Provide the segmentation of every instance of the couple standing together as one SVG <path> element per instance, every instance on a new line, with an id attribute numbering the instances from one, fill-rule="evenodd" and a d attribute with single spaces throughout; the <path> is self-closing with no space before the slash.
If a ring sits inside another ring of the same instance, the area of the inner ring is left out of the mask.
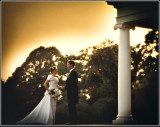
<path id="1" fill-rule="evenodd" d="M 32 112 L 23 119 L 17 122 L 17 124 L 46 124 L 51 125 L 55 124 L 56 103 L 56 99 L 55 98 L 51 96 L 50 90 L 53 89 L 57 88 L 68 91 L 67 92 L 68 102 L 68 107 L 69 111 L 70 121 L 67 123 L 65 124 L 76 124 L 77 122 L 76 104 L 78 103 L 78 75 L 74 67 L 75 66 L 75 62 L 73 61 L 68 61 L 67 64 L 68 70 L 69 68 L 70 73 L 67 78 L 65 86 L 62 86 L 58 85 L 59 80 L 58 79 L 56 76 L 57 72 L 57 68 L 55 67 L 51 68 L 51 74 L 49 75 L 48 76 L 44 84 L 46 91 L 44 94 L 44 96 L 38 105 L 34 108 Z"/>

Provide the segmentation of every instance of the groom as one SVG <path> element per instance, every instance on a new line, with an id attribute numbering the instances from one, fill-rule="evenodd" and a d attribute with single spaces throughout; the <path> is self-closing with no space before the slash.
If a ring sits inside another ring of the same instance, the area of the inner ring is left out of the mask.
<path id="1" fill-rule="evenodd" d="M 62 88 L 67 90 L 68 102 L 68 108 L 69 110 L 70 122 L 65 124 L 76 124 L 77 122 L 77 118 L 76 105 L 78 102 L 79 97 L 78 96 L 78 75 L 74 67 L 75 66 L 75 62 L 70 60 L 70 61 L 67 62 L 67 66 L 69 70 L 70 73 L 67 78 L 66 82 L 66 86 Z"/>

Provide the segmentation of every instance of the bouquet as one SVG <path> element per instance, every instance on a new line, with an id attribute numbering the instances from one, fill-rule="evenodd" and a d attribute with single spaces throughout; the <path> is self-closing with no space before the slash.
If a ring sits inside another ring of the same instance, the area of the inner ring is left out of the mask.
<path id="1" fill-rule="evenodd" d="M 51 94 L 51 96 L 57 99 L 57 100 L 61 100 L 62 96 L 63 97 L 61 93 L 63 92 L 57 88 L 53 88 L 55 89 L 50 90 Z"/>

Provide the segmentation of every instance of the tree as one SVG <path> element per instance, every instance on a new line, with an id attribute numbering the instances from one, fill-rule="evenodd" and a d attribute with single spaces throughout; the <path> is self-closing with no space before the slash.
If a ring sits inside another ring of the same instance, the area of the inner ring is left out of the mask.
<path id="1" fill-rule="evenodd" d="M 96 101 L 96 98 L 103 97 L 110 97 L 117 98 L 117 88 L 118 70 L 118 45 L 107 46 L 105 45 L 104 44 L 103 48 L 95 47 L 94 51 L 93 49 L 93 53 L 89 58 L 89 60 L 87 66 L 88 66 L 88 70 L 86 74 L 86 80 L 85 84 L 89 87 L 89 91 L 92 98 L 93 99 L 89 99 L 92 100 Z M 106 90 L 108 91 L 103 91 Z"/>
<path id="2" fill-rule="evenodd" d="M 43 84 L 47 77 L 50 71 L 50 67 L 54 66 L 56 63 L 62 56 L 60 52 L 54 47 L 45 48 L 41 46 L 30 53 L 25 62 L 19 67 L 16 70 L 3 86 L 2 88 L 3 94 L 3 99 L 2 97 L 3 102 L 4 102 L 2 106 L 4 114 L 3 119 L 4 122 L 11 123 L 19 120 L 30 112 L 39 102 L 42 99 L 45 89 L 43 86 Z M 53 58 L 54 57 L 57 59 L 53 60 Z M 11 105 L 13 106 L 8 106 Z"/>
<path id="3" fill-rule="evenodd" d="M 112 43 L 108 45 L 109 41 L 108 39 L 107 41 L 102 43 L 97 46 L 90 47 L 88 50 L 92 50 L 92 54 L 88 55 L 85 55 L 88 57 L 86 65 L 83 66 L 83 69 L 85 69 L 84 75 L 82 78 L 82 82 L 80 83 L 81 87 L 81 95 L 85 95 L 87 99 L 83 99 L 83 96 L 81 96 L 82 101 L 90 108 L 84 107 L 87 109 L 85 111 L 88 115 L 86 117 L 90 123 L 98 123 L 111 122 L 111 120 L 115 118 L 117 114 L 117 101 L 118 93 L 117 89 L 118 71 L 118 45 Z M 84 108 L 81 104 L 81 109 Z M 83 119 L 85 118 L 80 118 Z"/>
<path id="4" fill-rule="evenodd" d="M 150 31 L 145 37 L 145 45 L 137 45 L 136 49 L 132 50 L 132 60 L 133 60 L 132 64 L 134 69 L 132 70 L 133 74 L 132 81 L 132 85 L 133 89 L 132 94 L 133 102 L 132 100 L 133 113 L 134 117 L 142 124 L 158 124 L 158 55 L 159 57 L 158 48 L 159 45 L 158 40 L 158 32 L 156 31 Z"/>

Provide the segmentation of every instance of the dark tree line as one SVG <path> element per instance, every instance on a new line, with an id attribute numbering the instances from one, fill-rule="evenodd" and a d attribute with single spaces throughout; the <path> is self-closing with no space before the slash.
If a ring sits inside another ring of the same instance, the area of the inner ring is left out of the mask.
<path id="1" fill-rule="evenodd" d="M 144 44 L 141 48 L 139 44 L 133 51 L 132 49 L 132 64 L 134 68 L 132 71 L 132 110 L 133 114 L 138 121 L 142 124 L 144 123 L 147 124 L 158 124 L 158 77 L 159 77 L 158 72 L 159 50 L 158 52 L 158 49 L 159 45 L 158 38 L 158 31 L 150 31 L 145 37 L 145 46 Z M 153 52 L 158 55 L 155 55 L 153 57 Z M 137 52 L 134 50 L 139 49 Z"/>
<path id="2" fill-rule="evenodd" d="M 76 64 L 76 68 L 78 72 L 79 78 L 79 93 L 80 99 L 77 108 L 78 113 L 79 123 L 111 123 L 112 120 L 116 119 L 117 114 L 118 100 L 118 45 L 109 40 L 105 40 L 104 42 L 96 46 L 90 47 L 84 50 L 80 51 L 78 56 L 73 55 L 67 56 L 61 55 L 60 51 L 54 47 L 44 48 L 46 47 L 40 47 L 31 52 L 24 63 L 19 67 L 16 70 L 9 79 L 5 82 L 2 81 L 2 120 L 3 124 L 13 124 L 27 115 L 40 101 L 44 95 L 45 89 L 43 86 L 44 81 L 45 81 L 50 70 L 50 66 L 58 65 L 59 83 L 61 85 L 65 85 L 65 77 L 68 72 L 66 65 L 68 60 L 75 60 Z M 133 118 L 141 124 L 158 124 L 158 59 L 158 55 L 153 56 L 153 52 L 158 52 L 158 32 L 152 31 L 146 35 L 145 40 L 145 45 L 138 44 L 136 47 L 131 47 L 131 70 L 132 100 L 132 110 Z M 66 92 L 63 90 L 63 99 L 57 102 L 56 121 L 57 124 L 62 124 L 68 121 L 68 117 Z"/>

